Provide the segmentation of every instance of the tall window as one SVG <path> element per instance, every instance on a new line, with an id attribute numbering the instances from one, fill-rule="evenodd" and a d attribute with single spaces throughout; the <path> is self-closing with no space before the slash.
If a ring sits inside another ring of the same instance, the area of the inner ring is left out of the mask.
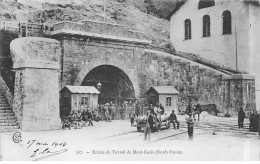
<path id="1" fill-rule="evenodd" d="M 198 9 L 201 9 L 213 6 L 215 6 L 215 4 L 214 0 L 200 0 L 199 2 Z"/>
<path id="2" fill-rule="evenodd" d="M 203 37 L 211 36 L 210 35 L 210 16 L 209 15 L 205 15 L 204 17 L 203 15 Z"/>
<path id="3" fill-rule="evenodd" d="M 232 21 L 231 16 L 231 12 L 227 10 L 225 11 L 224 11 L 222 15 L 223 19 L 223 34 L 231 34 L 232 30 L 231 32 L 231 23 Z"/>
<path id="4" fill-rule="evenodd" d="M 171 97 L 166 97 L 166 106 L 171 106 Z"/>
<path id="5" fill-rule="evenodd" d="M 185 40 L 191 39 L 191 20 L 190 19 L 186 19 L 184 22 L 185 26 Z"/>

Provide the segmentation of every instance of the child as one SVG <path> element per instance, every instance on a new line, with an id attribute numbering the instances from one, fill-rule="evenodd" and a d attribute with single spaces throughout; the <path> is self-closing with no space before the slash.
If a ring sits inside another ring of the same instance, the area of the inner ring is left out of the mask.
<path id="1" fill-rule="evenodd" d="M 134 122 L 135 115 L 132 109 L 131 111 L 130 116 L 131 128 L 133 126 Z"/>

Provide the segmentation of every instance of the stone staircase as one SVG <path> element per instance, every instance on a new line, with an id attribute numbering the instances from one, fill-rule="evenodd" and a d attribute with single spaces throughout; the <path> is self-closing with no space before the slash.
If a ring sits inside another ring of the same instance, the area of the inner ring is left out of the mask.
<path id="1" fill-rule="evenodd" d="M 1 92 L 0 95 L 0 132 L 7 132 L 19 130 L 19 126 L 17 122 L 13 112 L 11 108 L 6 101 L 4 96 Z"/>

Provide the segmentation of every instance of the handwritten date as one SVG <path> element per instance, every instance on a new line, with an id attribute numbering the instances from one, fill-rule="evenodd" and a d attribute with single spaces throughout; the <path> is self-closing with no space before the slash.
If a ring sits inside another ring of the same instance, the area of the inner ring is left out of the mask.
<path id="1" fill-rule="evenodd" d="M 66 142 L 57 143 L 59 142 L 47 143 L 49 142 L 39 142 L 35 139 L 31 140 L 30 139 L 27 143 L 27 149 L 33 149 L 33 152 L 31 156 L 29 157 L 35 158 L 32 160 L 36 161 L 41 160 L 57 155 L 64 153 L 68 150 L 64 148 L 68 145 L 67 144 Z"/>

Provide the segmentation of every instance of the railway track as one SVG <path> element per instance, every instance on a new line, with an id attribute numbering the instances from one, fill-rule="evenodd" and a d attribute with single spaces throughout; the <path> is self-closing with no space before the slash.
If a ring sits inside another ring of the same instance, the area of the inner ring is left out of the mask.
<path id="1" fill-rule="evenodd" d="M 228 124 L 216 122 L 216 123 L 201 122 L 197 121 L 194 125 L 194 129 L 209 131 L 216 132 L 224 132 L 236 134 L 251 135 L 258 135 L 258 133 L 256 132 L 249 132 L 249 125 L 247 124 L 244 125 L 245 129 L 238 129 L 238 126 L 233 124 Z M 167 130 L 163 130 L 158 132 L 152 133 L 152 136 L 155 135 L 160 138 L 153 140 L 140 145 L 148 145 L 146 144 L 157 142 L 178 136 L 183 134 L 187 134 L 187 125 L 185 121 L 180 121 L 180 129 L 175 131 L 174 130 L 174 134 L 167 134 L 171 129 L 172 131 L 172 125 L 171 128 Z M 130 140 L 136 138 L 143 138 L 139 135 L 143 136 L 143 132 L 139 132 L 136 130 L 132 130 L 130 131 L 129 131 L 113 135 L 103 138 L 106 139 L 111 139 L 113 140 L 109 142 L 116 142 L 124 140 Z M 136 134 L 138 135 L 134 135 L 126 136 L 130 134 Z"/>
<path id="2" fill-rule="evenodd" d="M 131 130 L 133 131 L 129 131 L 117 134 L 105 137 L 104 139 L 115 137 L 121 136 L 124 135 L 133 133 L 137 133 L 139 131 L 135 130 Z"/>

